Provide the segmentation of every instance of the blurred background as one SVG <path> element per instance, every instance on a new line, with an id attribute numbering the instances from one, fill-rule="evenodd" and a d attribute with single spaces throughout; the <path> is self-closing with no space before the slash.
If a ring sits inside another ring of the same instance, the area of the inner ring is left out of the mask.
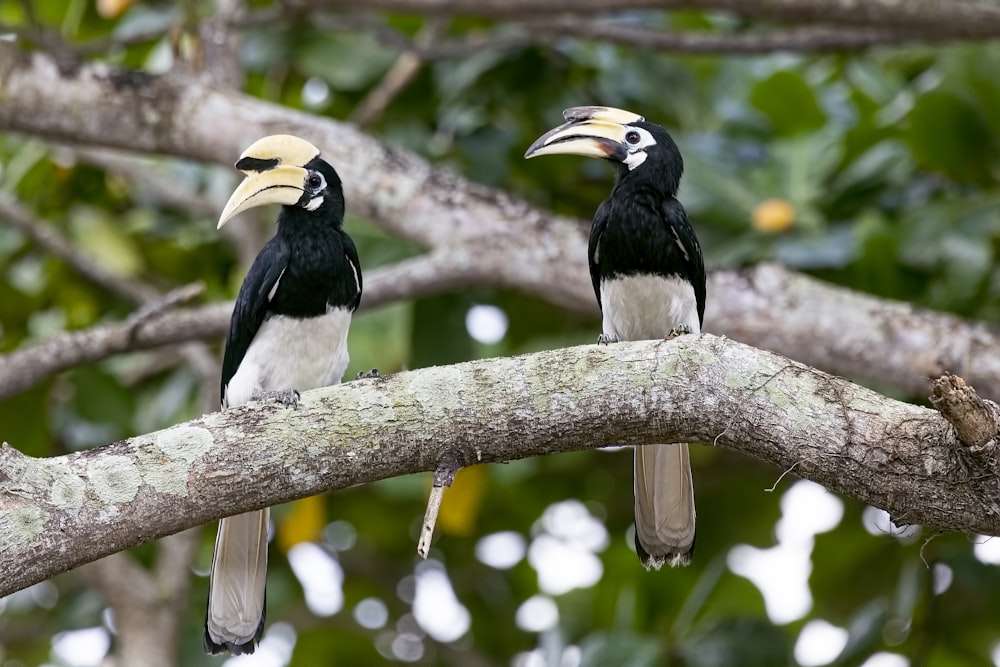
<path id="1" fill-rule="evenodd" d="M 586 159 L 522 160 L 523 150 L 570 106 L 602 103 L 639 112 L 672 131 L 687 164 L 680 197 L 696 227 L 710 269 L 745 267 L 769 260 L 855 290 L 989 323 L 999 320 L 1000 44 L 967 41 L 950 26 L 886 33 L 881 24 L 802 28 L 803 17 L 715 11 L 722 2 L 681 2 L 675 11 L 634 9 L 643 3 L 607 2 L 613 13 L 534 19 L 526 1 L 466 3 L 388 1 L 365 13 L 340 2 L 147 2 L 124 0 L 0 0 L 0 40 L 65 61 L 101 62 L 156 74 L 200 67 L 203 27 L 214 20 L 234 39 L 230 76 L 248 94 L 317 115 L 352 121 L 379 138 L 475 182 L 506 190 L 540 207 L 587 221 L 613 184 L 610 166 Z M 116 653 L 130 624 L 153 629 L 147 651 L 163 664 L 267 667 L 399 663 L 483 666 L 681 665 L 696 667 L 803 665 L 1000 665 L 1000 540 L 895 527 L 885 513 L 729 451 L 692 448 L 699 526 L 696 559 L 687 569 L 645 573 L 632 552 L 632 453 L 628 449 L 575 453 L 465 469 L 447 493 L 430 559 L 418 561 L 415 546 L 430 481 L 426 474 L 388 480 L 275 508 L 268 588 L 268 627 L 257 655 L 234 660 L 202 655 L 201 634 L 214 527 L 137 548 L 112 563 L 154 574 L 170 607 L 153 613 L 110 590 L 100 564 L 69 573 L 0 600 L 0 666 L 123 667 Z M 128 155 L 46 142 L 0 129 L 0 353 L 62 332 L 123 320 L 136 308 L 123 284 L 160 292 L 201 280 L 204 302 L 232 300 L 254 255 L 273 230 L 273 209 L 216 232 L 217 215 L 237 179 L 234 170 L 172 158 Z M 33 456 L 54 456 L 166 427 L 216 409 L 221 339 L 117 356 L 70 370 L 0 402 L 0 439 Z M 530 293 L 478 288 L 391 304 L 357 314 L 350 334 L 351 375 L 374 366 L 384 372 L 595 342 L 599 315 L 568 312 Z M 419 248 L 350 213 L 346 222 L 367 271 L 418 255 Z M 66 257 L 74 254 L 100 265 L 113 277 L 108 285 L 83 278 Z M 68 242 L 62 256 L 39 240 L 39 229 Z M 176 624 L 176 637 L 156 635 L 161 622 Z"/>

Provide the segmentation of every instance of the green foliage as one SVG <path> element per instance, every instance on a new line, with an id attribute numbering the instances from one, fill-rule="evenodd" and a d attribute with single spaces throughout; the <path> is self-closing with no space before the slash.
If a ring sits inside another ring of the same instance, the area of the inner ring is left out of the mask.
<path id="1" fill-rule="evenodd" d="M 633 109 L 671 129 L 686 159 L 681 198 L 695 223 L 710 267 L 734 267 L 772 259 L 851 288 L 992 322 L 1000 320 L 998 145 L 1000 134 L 1000 46 L 994 44 L 823 57 L 681 57 L 563 38 L 550 46 L 487 50 L 427 63 L 371 127 L 374 133 L 478 182 L 510 190 L 544 207 L 587 220 L 609 190 L 613 173 L 599 162 L 569 158 L 523 161 L 524 147 L 560 120 L 563 107 L 598 102 Z M 471 631 L 454 644 L 421 638 L 426 663 L 509 664 L 514 655 L 537 649 L 544 656 L 576 655 L 582 665 L 686 665 L 690 667 L 794 664 L 793 646 L 806 619 L 826 619 L 850 635 L 834 665 L 858 665 L 876 651 L 895 651 L 923 665 L 985 664 L 998 639 L 1000 573 L 975 559 L 965 537 L 907 541 L 862 530 L 862 508 L 849 501 L 839 526 L 815 537 L 809 583 L 813 601 L 805 619 L 783 625 L 770 622 L 757 587 L 728 570 L 726 556 L 735 544 L 771 547 L 787 480 L 768 493 L 781 473 L 719 450 L 694 448 L 699 517 L 698 557 L 686 571 L 643 573 L 626 538 L 632 518 L 630 453 L 591 452 L 492 466 L 479 478 L 484 494 L 472 513 L 473 534 L 439 534 L 432 556 L 444 564 L 457 597 L 471 614 Z M 206 284 L 206 299 L 232 298 L 245 271 L 234 247 L 215 232 L 211 218 L 181 209 L 136 182 L 22 137 L 0 136 L 0 191 L 11 194 L 73 241 L 78 249 L 117 275 L 167 288 L 198 280 Z M 272 546 L 268 620 L 295 626 L 293 665 L 373 664 L 391 659 L 393 638 L 414 630 L 412 599 L 415 536 L 427 489 L 427 479 L 414 475 L 326 497 L 326 518 L 354 526 L 357 541 L 345 549 L 326 541 L 345 571 L 344 608 L 330 618 L 311 614 L 283 552 Z M 598 320 L 568 313 L 527 294 L 476 289 L 359 313 L 352 328 L 350 375 L 375 366 L 383 372 L 594 341 Z M 163 352 L 150 352 L 74 370 L 0 404 L 0 438 L 35 456 L 52 455 L 159 428 L 197 416 L 197 379 Z M 303 20 L 247 30 L 241 53 L 250 94 L 300 109 L 308 80 L 325 82 L 331 94 L 311 111 L 345 119 L 380 80 L 399 53 L 357 30 L 332 31 Z M 0 353 L 56 333 L 122 319 L 134 306 L 87 283 L 0 220 Z M 517 608 L 540 591 L 537 569 L 524 558 L 509 569 L 493 569 L 475 556 L 477 539 L 502 530 L 537 539 L 546 507 L 575 498 L 608 530 L 600 583 L 554 596 L 560 621 L 544 632 L 522 631 L 514 621 Z M 0 664 L 39 664 L 49 659 L 50 638 L 58 631 L 101 624 L 104 602 L 72 575 L 56 579 L 54 606 L 25 594 L 0 602 Z M 113 20 L 99 17 L 91 3 L 33 2 L 38 20 L 72 44 L 177 24 L 183 17 L 174 6 L 137 4 Z M 200 635 L 212 531 L 206 531 L 184 620 L 181 665 L 219 664 L 201 654 Z M 419 250 L 359 219 L 347 220 L 366 271 L 413 256 Z M 215 167 L 165 162 L 162 178 L 221 207 L 232 175 Z M 497 304 L 511 319 L 506 337 L 498 344 L 478 344 L 465 329 L 465 316 L 474 304 Z M 100 60 L 131 67 L 156 68 L 170 61 L 171 45 L 166 37 L 95 55 Z M 783 233 L 754 227 L 754 214 L 768 199 L 790 203 L 795 217 Z M 351 616 L 358 601 L 374 597 L 386 604 L 386 627 L 366 629 Z M 716 23 L 700 13 L 673 16 L 670 26 L 711 31 Z M 0 24 L 24 28 L 24 3 L 1 3 Z M 464 18 L 449 25 L 448 37 L 468 36 L 492 24 Z M 953 583 L 939 592 L 925 564 L 948 566 Z M 388 24 L 412 36 L 423 27 L 416 17 L 392 16 Z M 186 11 L 210 11 L 190 2 Z"/>

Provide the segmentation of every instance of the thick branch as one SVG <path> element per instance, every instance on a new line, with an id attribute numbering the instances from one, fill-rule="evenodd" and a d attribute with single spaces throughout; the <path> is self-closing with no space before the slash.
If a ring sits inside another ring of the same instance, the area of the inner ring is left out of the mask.
<path id="1" fill-rule="evenodd" d="M 705 335 L 607 346 L 592 345 L 427 369 L 306 392 L 297 411 L 274 404 L 245 406 L 93 450 L 47 459 L 28 458 L 10 447 L 0 448 L 0 541 L 1 596 L 75 566 L 142 542 L 228 515 L 388 477 L 438 468 L 442 460 L 460 466 L 620 444 L 691 441 L 715 444 L 743 452 L 881 508 L 905 521 L 946 529 L 1000 535 L 999 481 L 970 450 L 959 446 L 949 423 L 933 410 L 898 402 L 779 356 L 721 338 Z"/>
<path id="2" fill-rule="evenodd" d="M 910 31 L 948 33 L 956 37 L 979 38 L 1000 35 L 1000 6 L 956 0 L 800 0 L 373 0 L 365 4 L 367 8 L 425 15 L 460 15 L 487 16 L 506 19 L 559 14 L 593 15 L 619 11 L 645 9 L 678 10 L 725 10 L 746 18 L 887 28 L 903 32 Z M 313 3 L 319 6 L 352 9 L 356 6 L 348 0 L 319 0 Z"/>
<path id="3" fill-rule="evenodd" d="M 416 156 L 381 143 L 348 125 L 298 112 L 235 93 L 209 89 L 190 77 L 155 78 L 133 73 L 112 73 L 95 65 L 64 77 L 44 55 L 20 56 L 8 45 L 0 43 L 0 77 L 7 96 L 0 108 L 0 127 L 56 139 L 156 152 L 227 163 L 253 140 L 275 131 L 292 132 L 315 141 L 342 173 L 351 211 L 369 217 L 389 231 L 445 255 L 452 268 L 441 282 L 423 281 L 424 294 L 454 286 L 487 286 L 520 289 L 563 307 L 597 315 L 586 263 L 586 223 L 545 213 L 507 195 L 435 169 Z M 892 385 L 922 396 L 928 379 L 949 370 L 964 377 L 988 397 L 1000 397 L 1000 338 L 988 328 L 951 317 L 842 290 L 771 265 L 742 272 L 712 271 L 705 328 L 773 350 L 836 373 Z M 160 334 L 147 325 L 136 336 L 145 347 L 194 338 L 219 338 L 225 330 L 227 317 L 221 307 L 208 319 L 159 323 Z M 63 352 L 64 364 L 86 362 L 123 350 L 119 348 L 88 357 Z M 366 283 L 366 305 L 376 304 L 377 283 Z M 384 288 L 400 295 L 398 286 Z"/>

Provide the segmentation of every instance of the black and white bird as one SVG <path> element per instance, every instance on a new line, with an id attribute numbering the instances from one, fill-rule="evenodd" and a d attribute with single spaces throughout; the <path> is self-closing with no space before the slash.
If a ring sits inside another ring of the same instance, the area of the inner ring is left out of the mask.
<path id="1" fill-rule="evenodd" d="M 701 249 L 687 214 L 676 196 L 684 164 L 676 144 L 666 130 L 636 114 L 615 108 L 593 106 L 569 108 L 563 114 L 567 122 L 543 135 L 530 146 L 524 157 L 567 153 L 612 160 L 618 173 L 611 195 L 596 209 L 589 242 L 589 265 L 593 285 L 603 317 L 601 343 L 662 338 L 683 333 L 700 332 L 705 307 L 706 279 Z M 636 534 L 635 547 L 646 568 L 689 564 L 695 541 L 695 504 L 687 443 L 639 446 L 634 453 Z"/>
<path id="2" fill-rule="evenodd" d="M 356 246 L 343 228 L 345 205 L 340 178 L 332 166 L 320 158 L 320 150 L 307 141 L 287 134 L 263 137 L 249 147 L 234 165 L 247 176 L 227 202 L 218 224 L 220 228 L 241 211 L 267 204 L 281 204 L 276 234 L 260 251 L 248 272 L 237 297 L 224 354 L 221 383 L 222 408 L 240 405 L 254 399 L 275 397 L 294 404 L 300 391 L 339 383 L 348 363 L 347 335 L 351 319 L 362 295 L 362 276 Z M 206 652 L 252 653 L 263 632 L 269 510 L 265 509 L 221 519 L 211 568 L 204 641 Z"/>

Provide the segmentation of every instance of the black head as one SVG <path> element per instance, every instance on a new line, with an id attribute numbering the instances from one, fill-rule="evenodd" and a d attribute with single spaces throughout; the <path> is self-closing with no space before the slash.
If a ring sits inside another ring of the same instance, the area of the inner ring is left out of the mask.
<path id="1" fill-rule="evenodd" d="M 312 219 L 327 221 L 335 225 L 342 224 L 345 207 L 341 180 L 332 166 L 321 158 L 319 149 L 302 139 L 289 135 L 273 135 L 257 141 L 249 147 L 234 165 L 248 176 L 234 192 L 220 217 L 219 228 L 234 216 L 247 209 L 267 204 L 282 204 L 289 213 L 307 214 Z"/>
<path id="2" fill-rule="evenodd" d="M 574 107 L 563 112 L 567 122 L 548 132 L 533 143 L 525 154 L 527 158 L 549 154 L 573 154 L 608 159 L 616 164 L 620 182 L 637 179 L 661 189 L 670 196 L 676 193 L 683 170 L 683 161 L 676 143 L 665 129 L 631 112 L 608 107 Z"/>

